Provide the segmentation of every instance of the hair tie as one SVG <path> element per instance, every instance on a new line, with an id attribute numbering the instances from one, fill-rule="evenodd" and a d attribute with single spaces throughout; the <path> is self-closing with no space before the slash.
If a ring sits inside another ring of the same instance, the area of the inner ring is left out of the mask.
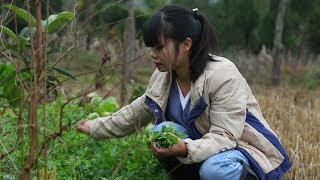
<path id="1" fill-rule="evenodd" d="M 199 19 L 199 14 L 196 12 L 198 12 L 198 8 L 194 8 L 193 10 L 192 8 L 194 18 L 197 20 Z"/>

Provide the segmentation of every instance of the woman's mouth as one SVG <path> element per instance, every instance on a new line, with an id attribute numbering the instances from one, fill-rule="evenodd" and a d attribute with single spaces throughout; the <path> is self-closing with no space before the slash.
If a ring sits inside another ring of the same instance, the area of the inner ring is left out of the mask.
<path id="1" fill-rule="evenodd" d="M 159 68 L 162 64 L 160 63 L 154 62 L 155 67 Z"/>

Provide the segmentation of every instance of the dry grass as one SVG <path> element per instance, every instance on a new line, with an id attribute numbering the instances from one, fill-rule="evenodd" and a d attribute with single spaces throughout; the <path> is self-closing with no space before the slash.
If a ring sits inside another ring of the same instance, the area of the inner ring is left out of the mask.
<path id="1" fill-rule="evenodd" d="M 314 91 L 294 90 L 286 88 L 253 88 L 260 104 L 265 118 L 278 135 L 286 149 L 293 163 L 293 167 L 285 174 L 284 179 L 297 180 L 303 179 L 312 180 L 320 179 L 320 121 L 320 91 Z"/>

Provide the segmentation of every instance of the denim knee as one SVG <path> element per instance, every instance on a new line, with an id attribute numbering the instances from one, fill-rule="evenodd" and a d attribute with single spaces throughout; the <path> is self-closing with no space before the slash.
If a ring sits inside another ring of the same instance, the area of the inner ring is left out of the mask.
<path id="1" fill-rule="evenodd" d="M 212 156 L 203 162 L 201 166 L 199 171 L 200 177 L 203 180 L 213 180 L 211 179 L 220 180 L 231 180 L 229 179 L 235 180 L 240 179 L 243 170 L 243 166 L 242 163 L 244 163 L 249 164 L 247 159 L 246 158 L 240 151 L 236 150 L 229 150 L 217 154 Z"/>

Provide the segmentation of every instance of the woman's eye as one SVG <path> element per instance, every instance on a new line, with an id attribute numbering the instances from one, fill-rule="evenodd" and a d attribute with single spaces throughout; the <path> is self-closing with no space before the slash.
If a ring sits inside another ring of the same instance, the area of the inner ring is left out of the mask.
<path id="1" fill-rule="evenodd" d="M 156 45 L 155 48 L 159 50 L 163 48 L 164 47 L 161 43 L 160 45 Z"/>

